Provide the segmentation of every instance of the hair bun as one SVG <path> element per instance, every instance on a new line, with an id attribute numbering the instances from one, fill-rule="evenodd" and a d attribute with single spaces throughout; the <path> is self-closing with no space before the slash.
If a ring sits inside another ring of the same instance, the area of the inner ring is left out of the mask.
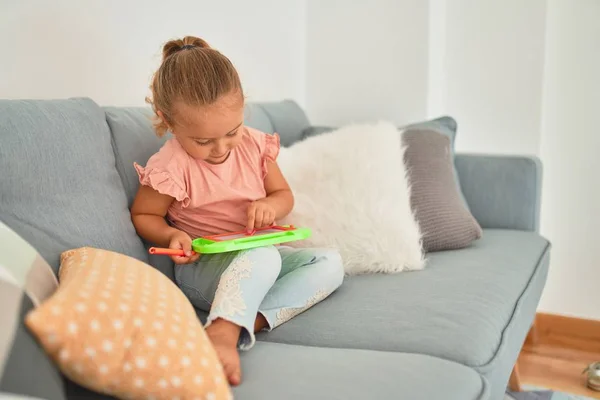
<path id="1" fill-rule="evenodd" d="M 169 41 L 163 46 L 163 60 L 176 53 L 180 51 L 191 47 L 206 48 L 210 48 L 209 44 L 204 40 L 200 38 L 192 36 L 186 36 L 182 39 L 177 39 Z"/>

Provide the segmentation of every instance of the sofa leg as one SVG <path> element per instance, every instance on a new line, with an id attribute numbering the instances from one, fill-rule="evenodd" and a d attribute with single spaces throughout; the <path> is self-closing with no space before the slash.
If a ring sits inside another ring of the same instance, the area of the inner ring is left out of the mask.
<path id="1" fill-rule="evenodd" d="M 527 335 L 525 342 L 525 344 L 532 346 L 535 346 L 539 341 L 539 330 L 537 325 L 535 319 Z"/>
<path id="2" fill-rule="evenodd" d="M 514 366 L 509 379 L 509 389 L 512 391 L 516 392 L 520 392 L 521 390 L 521 386 L 519 374 L 518 361 L 517 361 Z"/>

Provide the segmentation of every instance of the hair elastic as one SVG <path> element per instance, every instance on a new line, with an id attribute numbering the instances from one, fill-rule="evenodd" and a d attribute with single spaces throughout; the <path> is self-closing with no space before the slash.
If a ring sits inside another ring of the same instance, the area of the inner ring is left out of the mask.
<path id="1" fill-rule="evenodd" d="M 187 44 L 183 46 L 182 45 L 181 50 L 184 50 L 191 49 L 195 47 L 196 47 L 196 46 L 189 44 Z"/>

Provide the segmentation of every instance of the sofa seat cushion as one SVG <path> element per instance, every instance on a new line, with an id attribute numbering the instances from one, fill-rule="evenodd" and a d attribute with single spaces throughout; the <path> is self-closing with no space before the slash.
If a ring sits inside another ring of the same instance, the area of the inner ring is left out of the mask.
<path id="1" fill-rule="evenodd" d="M 87 246 L 113 250 L 147 262 L 147 254 L 132 224 L 124 188 L 116 168 L 110 132 L 102 109 L 90 99 L 70 99 L 66 100 L 0 100 L 0 172 L 0 219 L 37 249 L 40 254 L 56 271 L 59 264 L 59 257 L 62 252 L 72 248 Z"/>
<path id="2" fill-rule="evenodd" d="M 234 399 L 239 400 L 299 400 L 410 399 L 445 400 L 484 400 L 489 398 L 489 386 L 486 380 L 473 370 L 463 365 L 429 356 L 416 354 L 312 347 L 263 342 L 257 342 L 254 348 L 241 354 L 243 376 L 241 385 L 233 389 Z M 67 399 L 113 400 L 113 397 L 92 392 L 67 380 Z"/>
<path id="3" fill-rule="evenodd" d="M 471 369 L 456 363 L 428 356 L 416 354 L 311 347 L 262 342 L 258 342 L 251 351 L 242 353 L 243 383 L 234 390 L 234 397 L 240 400 L 251 399 L 272 400 L 279 399 L 293 400 L 316 399 L 330 400 L 367 399 L 406 399 L 451 400 L 488 399 L 487 381 Z"/>
<path id="4" fill-rule="evenodd" d="M 302 345 L 417 353 L 426 354 L 454 361 L 472 367 L 482 366 L 494 359 L 508 324 L 513 317 L 519 300 L 525 292 L 549 246 L 548 242 L 536 233 L 504 230 L 485 230 L 481 239 L 472 246 L 466 249 L 429 254 L 428 264 L 424 270 L 393 275 L 366 275 L 347 278 L 342 286 L 326 300 L 269 333 L 258 334 L 258 340 Z M 538 293 L 530 300 L 537 302 Z M 534 290 L 541 293 L 541 287 L 536 286 Z"/>

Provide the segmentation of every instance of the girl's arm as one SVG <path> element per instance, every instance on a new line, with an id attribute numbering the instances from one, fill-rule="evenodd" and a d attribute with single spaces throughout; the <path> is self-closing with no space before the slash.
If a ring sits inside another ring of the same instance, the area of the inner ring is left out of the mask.
<path id="1" fill-rule="evenodd" d="M 275 219 L 280 219 L 285 217 L 292 211 L 294 204 L 294 199 L 293 194 L 284 176 L 276 162 L 269 162 L 267 165 L 267 175 L 264 181 L 267 196 L 265 200 L 275 209 Z"/>
<path id="2" fill-rule="evenodd" d="M 161 194 L 148 186 L 140 186 L 131 208 L 132 220 L 138 234 L 146 240 L 159 246 L 167 247 L 171 237 L 177 230 L 167 224 L 165 218 L 168 209 L 174 199 L 170 196 Z"/>
<path id="3" fill-rule="evenodd" d="M 147 186 L 140 186 L 131 209 L 132 220 L 138 234 L 147 241 L 162 247 L 181 249 L 187 252 L 191 256 L 185 257 L 172 257 L 173 261 L 178 264 L 186 264 L 195 261 L 199 255 L 191 255 L 191 238 L 184 232 L 172 227 L 166 222 L 165 218 L 168 208 L 175 199 L 170 196 L 161 194 L 155 190 Z"/>
<path id="4" fill-rule="evenodd" d="M 262 228 L 273 224 L 275 220 L 281 219 L 288 215 L 292 210 L 294 205 L 294 199 L 293 194 L 286 180 L 276 162 L 269 162 L 267 165 L 267 175 L 264 182 L 266 193 L 266 197 L 252 203 L 248 210 L 248 220 L 247 229 L 250 231 L 256 228 Z"/>

